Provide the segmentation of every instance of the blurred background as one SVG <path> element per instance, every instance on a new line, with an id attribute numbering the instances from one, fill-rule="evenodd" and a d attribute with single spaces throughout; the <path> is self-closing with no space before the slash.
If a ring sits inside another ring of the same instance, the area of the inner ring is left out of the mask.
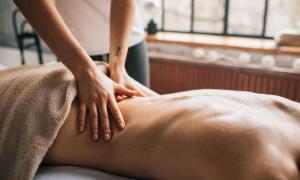
<path id="1" fill-rule="evenodd" d="M 174 31 L 200 33 L 235 35 L 258 37 L 274 37 L 279 32 L 284 29 L 300 29 L 300 0 L 233 0 L 177 0 L 176 2 L 171 0 L 155 0 L 151 2 L 157 3 L 158 9 L 155 18 L 159 29 L 165 31 Z M 144 1 L 141 5 L 141 7 L 145 6 L 150 1 Z M 144 22 L 148 21 L 150 17 L 144 17 Z"/>
<path id="2" fill-rule="evenodd" d="M 175 0 L 137 0 L 140 13 L 147 33 L 148 48 L 150 60 L 151 88 L 161 93 L 168 93 L 186 90 L 206 88 L 241 90 L 280 95 L 300 102 L 300 0 Z M 56 58 L 47 47 L 32 30 L 28 24 L 23 23 L 24 19 L 21 14 L 16 11 L 16 7 L 11 0 L 0 0 L 0 64 L 12 67 L 24 64 L 50 63 L 56 62 Z M 20 47 L 21 40 L 24 47 Z"/>

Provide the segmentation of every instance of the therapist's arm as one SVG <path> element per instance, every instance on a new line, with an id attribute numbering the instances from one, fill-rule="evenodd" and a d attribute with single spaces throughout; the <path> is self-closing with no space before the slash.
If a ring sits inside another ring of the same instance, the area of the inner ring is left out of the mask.
<path id="1" fill-rule="evenodd" d="M 112 0 L 111 4 L 110 21 L 110 53 L 109 66 L 111 73 L 115 73 L 122 70 L 124 67 L 128 49 L 128 45 L 129 37 L 131 33 L 135 14 L 136 3 L 135 0 Z"/>
<path id="2" fill-rule="evenodd" d="M 109 63 L 110 77 L 117 83 L 122 85 L 130 89 L 138 91 L 138 95 L 146 96 L 146 94 L 140 89 L 132 83 L 125 69 L 125 63 L 128 50 L 128 42 L 132 31 L 133 23 L 135 15 L 136 4 L 136 0 L 112 0 L 111 4 L 110 21 L 110 42 Z"/>
<path id="3" fill-rule="evenodd" d="M 128 96 L 132 96 L 135 92 L 132 91 L 114 83 L 106 76 L 96 68 L 96 65 L 74 37 L 65 24 L 62 18 L 58 12 L 52 0 L 14 0 L 15 3 L 33 27 L 52 50 L 55 54 L 66 66 L 73 74 L 77 82 L 79 93 L 79 99 L 80 103 L 79 108 L 79 130 L 82 131 L 86 128 L 86 118 L 88 112 L 91 130 L 92 134 L 91 135 L 94 140 L 99 139 L 99 126 L 101 122 L 103 131 L 102 132 L 106 140 L 110 140 L 111 134 L 108 117 L 108 109 L 111 111 L 116 124 L 120 129 L 124 128 L 124 120 L 116 104 L 114 93 L 118 93 Z"/>

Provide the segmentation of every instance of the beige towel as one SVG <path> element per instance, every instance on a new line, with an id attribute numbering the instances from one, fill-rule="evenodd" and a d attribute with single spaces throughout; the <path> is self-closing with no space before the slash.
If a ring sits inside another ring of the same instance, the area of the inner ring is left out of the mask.
<path id="1" fill-rule="evenodd" d="M 37 65 L 26 66 L 17 68 L 0 71 L 0 179 L 32 179 L 36 171 L 47 151 L 53 142 L 59 130 L 70 111 L 71 105 L 77 94 L 76 85 L 74 78 L 70 71 L 65 68 L 60 62 L 59 64 L 41 66 Z"/>

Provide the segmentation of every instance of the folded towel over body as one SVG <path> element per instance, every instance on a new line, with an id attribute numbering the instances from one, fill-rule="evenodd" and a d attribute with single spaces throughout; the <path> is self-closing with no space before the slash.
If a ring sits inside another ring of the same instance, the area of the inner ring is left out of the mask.
<path id="1" fill-rule="evenodd" d="M 56 63 L 58 64 L 39 66 L 41 65 L 31 65 L 0 71 L 0 179 L 32 179 L 35 173 L 47 151 L 53 142 L 59 130 L 69 113 L 73 101 L 77 95 L 77 90 L 76 83 L 72 74 L 62 63 Z"/>

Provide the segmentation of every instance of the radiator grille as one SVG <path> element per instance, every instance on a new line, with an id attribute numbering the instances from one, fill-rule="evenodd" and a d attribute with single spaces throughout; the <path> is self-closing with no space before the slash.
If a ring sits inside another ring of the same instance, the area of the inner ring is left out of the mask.
<path id="1" fill-rule="evenodd" d="M 198 63 L 180 60 L 175 60 L 163 58 L 152 57 L 150 58 L 151 78 L 151 88 L 156 91 L 162 94 L 195 89 L 217 89 L 238 90 L 283 96 L 292 100 L 300 102 L 300 78 L 299 74 L 280 72 L 267 71 L 259 69 L 253 69 L 218 65 L 202 63 Z"/>

